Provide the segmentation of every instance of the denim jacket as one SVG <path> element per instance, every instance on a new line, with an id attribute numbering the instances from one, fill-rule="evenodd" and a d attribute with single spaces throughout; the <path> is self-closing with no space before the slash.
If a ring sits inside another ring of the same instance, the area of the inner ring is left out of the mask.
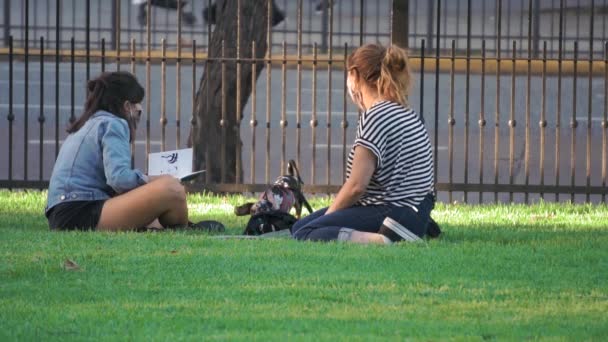
<path id="1" fill-rule="evenodd" d="M 83 201 L 104 200 L 133 189 L 147 182 L 147 177 L 139 170 L 131 168 L 131 152 L 129 138 L 129 129 L 127 121 L 105 111 L 98 111 L 76 132 L 68 135 L 61 148 L 54 166 L 49 186 L 46 213 L 57 204 L 73 201 Z"/>

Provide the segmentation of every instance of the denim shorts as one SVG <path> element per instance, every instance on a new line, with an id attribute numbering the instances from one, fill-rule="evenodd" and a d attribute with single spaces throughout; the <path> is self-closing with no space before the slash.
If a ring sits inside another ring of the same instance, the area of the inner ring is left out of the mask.
<path id="1" fill-rule="evenodd" d="M 93 201 L 72 201 L 58 204 L 49 210 L 46 214 L 49 224 L 49 229 L 54 230 L 95 230 L 99 221 L 104 204 L 106 200 L 97 200 Z"/>

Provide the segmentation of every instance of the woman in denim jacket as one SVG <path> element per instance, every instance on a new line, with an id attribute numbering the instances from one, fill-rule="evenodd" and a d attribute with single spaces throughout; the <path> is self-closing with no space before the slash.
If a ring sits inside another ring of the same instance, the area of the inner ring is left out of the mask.
<path id="1" fill-rule="evenodd" d="M 82 230 L 92 229 L 112 231 L 137 229 L 145 227 L 161 229 L 168 227 L 187 227 L 189 223 L 185 189 L 178 179 L 171 176 L 146 176 L 139 170 L 131 168 L 131 156 L 130 143 L 134 139 L 137 124 L 141 116 L 141 103 L 145 94 L 144 89 L 132 74 L 125 72 L 102 73 L 87 84 L 88 95 L 83 113 L 67 130 L 69 134 L 60 150 L 51 176 L 45 213 L 51 229 Z M 202 221 L 197 228 L 223 230 L 223 225 L 214 221 Z"/>

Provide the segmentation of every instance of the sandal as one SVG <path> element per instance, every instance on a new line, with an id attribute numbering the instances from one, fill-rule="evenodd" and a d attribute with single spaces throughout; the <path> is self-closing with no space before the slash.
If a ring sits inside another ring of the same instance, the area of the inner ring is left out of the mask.
<path id="1" fill-rule="evenodd" d="M 211 233 L 220 233 L 225 231 L 225 226 L 221 223 L 217 221 L 213 220 L 205 220 L 195 223 L 189 222 L 187 227 L 186 229 L 203 231 Z"/>

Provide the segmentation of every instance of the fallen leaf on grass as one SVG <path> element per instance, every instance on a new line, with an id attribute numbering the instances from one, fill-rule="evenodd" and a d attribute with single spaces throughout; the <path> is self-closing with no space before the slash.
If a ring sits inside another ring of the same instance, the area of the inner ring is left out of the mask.
<path id="1" fill-rule="evenodd" d="M 64 269 L 68 271 L 78 271 L 80 270 L 80 266 L 75 262 L 69 259 L 66 259 L 63 264 Z"/>

